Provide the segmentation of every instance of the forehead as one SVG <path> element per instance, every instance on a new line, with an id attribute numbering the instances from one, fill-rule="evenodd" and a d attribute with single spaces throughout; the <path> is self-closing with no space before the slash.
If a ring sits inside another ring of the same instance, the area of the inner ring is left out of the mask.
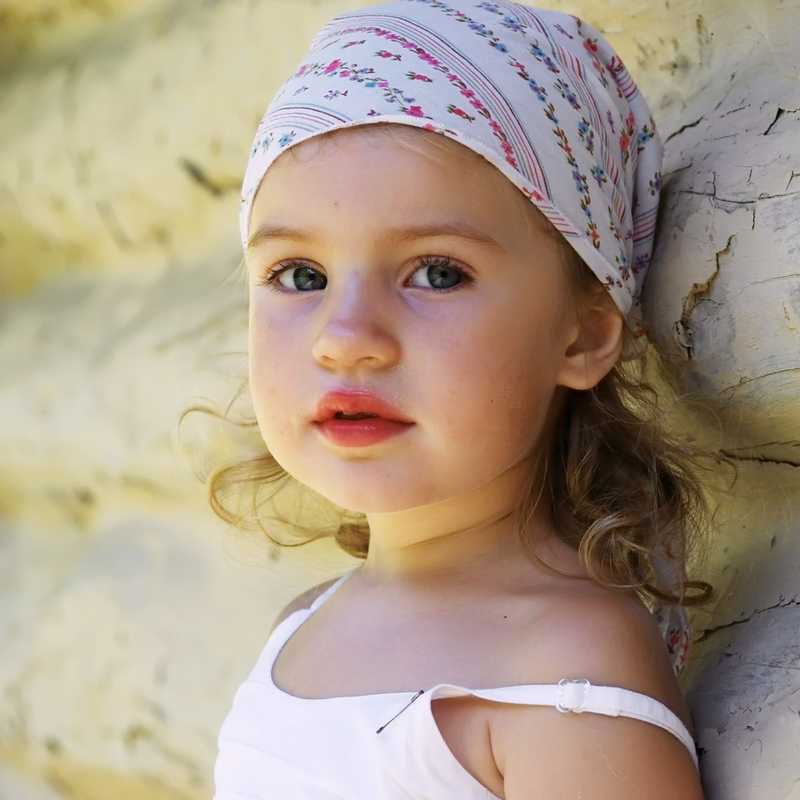
<path id="1" fill-rule="evenodd" d="M 315 136 L 289 148 L 276 159 L 267 171 L 254 201 L 251 231 L 259 218 L 302 210 L 305 216 L 336 210 L 370 214 L 376 218 L 386 214 L 410 216 L 430 214 L 458 216 L 475 224 L 502 230 L 509 236 L 559 235 L 542 213 L 492 164 L 477 152 L 447 136 L 409 125 L 389 123 L 375 123 L 342 129 Z"/>

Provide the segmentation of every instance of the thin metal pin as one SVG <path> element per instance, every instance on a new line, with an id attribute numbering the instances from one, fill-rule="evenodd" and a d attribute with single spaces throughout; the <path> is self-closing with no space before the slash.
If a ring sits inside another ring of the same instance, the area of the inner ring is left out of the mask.
<path id="1" fill-rule="evenodd" d="M 383 729 L 401 713 L 422 694 L 426 691 L 421 689 L 415 695 L 403 708 L 388 721 L 381 726 L 376 730 L 376 734 L 380 733 Z"/>

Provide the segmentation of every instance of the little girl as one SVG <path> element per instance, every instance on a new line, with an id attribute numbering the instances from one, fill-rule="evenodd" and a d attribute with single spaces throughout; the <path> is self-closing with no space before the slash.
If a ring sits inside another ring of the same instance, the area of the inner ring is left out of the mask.
<path id="1" fill-rule="evenodd" d="M 343 512 L 333 535 L 340 546 L 363 563 L 298 597 L 279 616 L 256 664 L 237 692 L 219 735 L 215 800 L 367 800 L 588 798 L 696 800 L 703 797 L 690 719 L 677 679 L 686 661 L 690 631 L 684 607 L 706 601 L 711 585 L 686 579 L 685 566 L 704 493 L 688 468 L 691 450 L 639 415 L 648 407 L 650 386 L 626 375 L 642 325 L 641 290 L 652 252 L 661 183 L 662 144 L 647 105 L 622 62 L 598 31 L 575 16 L 507 2 L 400 0 L 338 15 L 315 36 L 306 59 L 275 95 L 257 131 L 244 178 L 240 225 L 249 285 L 249 383 L 258 427 L 268 453 L 212 476 L 211 497 L 233 482 L 280 488 L 290 479 Z"/>

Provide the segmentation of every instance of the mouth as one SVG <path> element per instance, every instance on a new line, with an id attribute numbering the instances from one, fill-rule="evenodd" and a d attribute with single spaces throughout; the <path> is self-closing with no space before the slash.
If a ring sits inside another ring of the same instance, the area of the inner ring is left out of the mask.
<path id="1" fill-rule="evenodd" d="M 324 395 L 319 402 L 313 420 L 317 423 L 324 423 L 332 420 L 353 422 L 367 420 L 413 424 L 413 420 L 405 416 L 401 410 L 374 393 L 364 388 L 341 387 Z"/>
<path id="2" fill-rule="evenodd" d="M 349 413 L 338 411 L 314 423 L 317 430 L 331 443 L 340 447 L 366 447 L 377 444 L 406 432 L 414 427 L 414 422 L 405 422 L 387 418 L 373 413 L 361 412 Z"/>

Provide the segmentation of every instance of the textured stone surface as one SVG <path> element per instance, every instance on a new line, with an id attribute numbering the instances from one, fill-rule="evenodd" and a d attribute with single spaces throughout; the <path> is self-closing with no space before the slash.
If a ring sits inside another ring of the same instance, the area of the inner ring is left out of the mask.
<path id="1" fill-rule="evenodd" d="M 325 19 L 360 2 L 221 2 L 0 0 L 0 365 L 0 691 L 0 799 L 208 799 L 217 730 L 235 688 L 252 664 L 277 610 L 297 592 L 351 566 L 327 541 L 280 553 L 255 536 L 235 534 L 212 517 L 193 471 L 259 442 L 213 420 L 187 419 L 181 440 L 176 435 L 177 414 L 189 401 L 210 398 L 223 409 L 246 372 L 246 292 L 237 275 L 239 182 L 255 127 L 269 97 Z M 720 508 L 720 536 L 711 545 L 705 573 L 721 591 L 715 609 L 693 615 L 697 638 L 684 682 L 695 714 L 707 795 L 712 800 L 800 798 L 798 656 L 800 457 L 800 283 L 797 252 L 800 185 L 797 1 L 586 2 L 540 4 L 577 12 L 607 33 L 651 102 L 666 148 L 662 232 L 646 287 L 645 310 L 656 338 L 675 358 L 683 383 L 705 406 L 679 402 L 668 408 L 672 426 L 732 455 L 742 469 L 736 491 Z"/>
<path id="2" fill-rule="evenodd" d="M 733 497 L 724 501 L 724 542 L 715 543 L 713 560 L 720 597 L 711 618 L 696 617 L 697 641 L 685 681 L 696 720 L 703 772 L 710 799 L 800 798 L 800 685 L 797 678 L 800 662 L 796 633 L 800 600 L 800 318 L 800 64 L 800 27 L 785 22 L 800 16 L 800 5 L 783 3 L 756 8 L 711 28 L 733 48 L 721 53 L 714 80 L 686 99 L 682 124 L 667 136 L 661 231 L 643 300 L 658 343 L 676 358 L 683 385 L 706 405 L 692 415 L 698 437 L 712 442 L 741 467 L 741 478 Z"/>

